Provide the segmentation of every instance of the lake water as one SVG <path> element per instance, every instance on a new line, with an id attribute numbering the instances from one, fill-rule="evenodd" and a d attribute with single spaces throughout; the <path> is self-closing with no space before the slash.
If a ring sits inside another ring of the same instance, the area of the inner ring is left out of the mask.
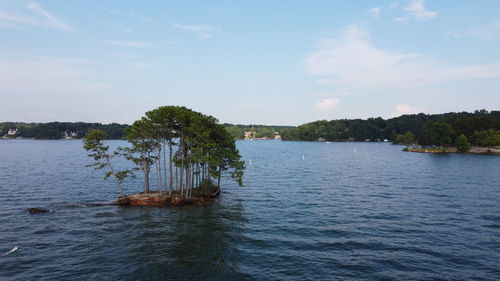
<path id="1" fill-rule="evenodd" d="M 247 165 L 244 188 L 225 180 L 220 199 L 209 205 L 172 208 L 105 206 L 91 208 L 80 203 L 114 200 L 118 194 L 112 181 L 103 181 L 101 172 L 83 167 L 89 160 L 79 141 L 0 140 L 0 255 L 18 245 L 18 252 L 0 258 L 0 280 L 350 280 L 432 280 L 500 280 L 500 157 L 483 155 L 437 155 L 402 152 L 401 147 L 383 143 L 332 143 L 257 141 L 238 141 L 237 145 Z M 47 214 L 28 214 L 28 207 L 41 207 L 54 210 Z M 140 178 L 126 183 L 128 192 L 140 191 Z M 112 146 L 123 145 L 122 141 L 111 141 Z"/>

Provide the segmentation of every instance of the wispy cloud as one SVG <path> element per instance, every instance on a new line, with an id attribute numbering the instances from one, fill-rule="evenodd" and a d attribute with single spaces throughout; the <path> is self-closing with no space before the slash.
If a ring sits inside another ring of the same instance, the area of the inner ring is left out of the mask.
<path id="1" fill-rule="evenodd" d="M 498 20 L 482 25 L 473 27 L 463 30 L 456 30 L 448 32 L 449 36 L 460 38 L 465 37 L 478 38 L 492 40 L 500 37 L 500 20 Z"/>
<path id="2" fill-rule="evenodd" d="M 125 47 L 136 48 L 146 48 L 151 46 L 150 44 L 145 42 L 139 41 L 128 41 L 112 40 L 108 40 L 104 42 L 107 43 L 105 44 L 112 45 Z"/>
<path id="3" fill-rule="evenodd" d="M 407 114 L 416 114 L 421 113 L 425 111 L 425 108 L 423 107 L 414 107 L 410 105 L 406 104 L 399 104 L 395 107 L 394 112 L 391 113 L 390 117 L 396 117 Z"/>
<path id="4" fill-rule="evenodd" d="M 34 2 L 30 2 L 27 6 L 27 7 L 43 17 L 48 25 L 49 26 L 58 29 L 66 31 L 75 31 L 72 27 L 65 23 L 49 12 L 41 7 L 40 5 Z"/>
<path id="5" fill-rule="evenodd" d="M 148 23 L 153 21 L 151 18 L 140 15 L 134 12 L 124 12 L 119 10 L 113 9 L 106 7 L 101 6 L 97 6 L 96 8 L 102 11 L 110 14 L 115 16 L 128 17 L 135 20 L 141 21 L 145 23 Z"/>
<path id="6" fill-rule="evenodd" d="M 42 8 L 39 4 L 34 2 L 31 2 L 25 6 L 26 9 L 34 13 L 34 15 L 28 15 L 11 12 L 0 12 L 0 27 L 16 29 L 21 29 L 25 26 L 33 26 L 50 28 L 58 30 L 67 31 L 75 31 L 73 27 L 65 23 L 54 15 L 48 11 Z"/>
<path id="7" fill-rule="evenodd" d="M 369 32 L 359 27 L 354 25 L 347 28 L 341 35 L 336 38 L 324 40 L 320 49 L 308 56 L 305 61 L 307 72 L 316 77 L 318 82 L 323 84 L 336 85 L 342 90 L 409 90 L 434 84 L 470 79 L 500 77 L 500 62 L 487 64 L 458 66 L 454 66 L 428 59 L 421 55 L 417 54 L 395 52 L 378 48 L 371 44 Z"/>
<path id="8" fill-rule="evenodd" d="M 315 104 L 315 108 L 319 111 L 324 113 L 326 112 L 330 112 L 332 111 L 339 105 L 340 101 L 338 98 L 326 98 L 320 101 Z"/>
<path id="9" fill-rule="evenodd" d="M 223 31 L 219 28 L 210 26 L 211 25 L 186 25 L 175 23 L 172 25 L 176 28 L 192 32 L 197 35 L 201 37 L 206 39 L 211 38 L 214 33 L 219 33 Z"/>
<path id="10" fill-rule="evenodd" d="M 368 10 L 368 12 L 372 17 L 377 18 L 380 16 L 381 7 L 375 7 L 373 8 Z"/>
<path id="11" fill-rule="evenodd" d="M 413 19 L 415 20 L 422 21 L 429 20 L 436 17 L 437 16 L 437 12 L 433 11 L 428 11 L 425 7 L 425 5 L 424 0 L 410 0 L 408 5 L 403 8 L 403 11 L 405 11 L 405 15 L 401 17 L 395 18 L 394 21 L 401 22 L 405 22 Z"/>

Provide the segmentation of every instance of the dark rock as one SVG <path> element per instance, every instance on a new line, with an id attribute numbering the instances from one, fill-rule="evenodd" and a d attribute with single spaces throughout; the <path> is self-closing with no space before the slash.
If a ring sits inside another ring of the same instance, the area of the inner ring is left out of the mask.
<path id="1" fill-rule="evenodd" d="M 48 213 L 51 211 L 46 209 L 40 208 L 30 208 L 28 209 L 29 213 L 33 214 L 34 213 Z"/>

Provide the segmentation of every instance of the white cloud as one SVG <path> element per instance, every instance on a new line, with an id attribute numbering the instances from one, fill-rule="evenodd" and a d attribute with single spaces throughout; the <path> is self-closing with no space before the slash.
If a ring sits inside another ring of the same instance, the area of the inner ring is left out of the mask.
<path id="1" fill-rule="evenodd" d="M 407 104 L 398 104 L 395 108 L 393 113 L 391 113 L 391 117 L 397 117 L 406 114 L 416 114 L 421 113 L 425 111 L 425 108 L 421 107 L 414 107 Z"/>
<path id="2" fill-rule="evenodd" d="M 222 32 L 222 30 L 218 28 L 210 26 L 211 25 L 184 25 L 176 23 L 174 23 L 173 26 L 179 29 L 186 30 L 192 32 L 201 37 L 207 39 L 212 37 L 213 33 L 218 33 Z"/>
<path id="3" fill-rule="evenodd" d="M 322 42 L 321 48 L 308 56 L 305 63 L 307 72 L 316 77 L 319 83 L 339 86 L 341 90 L 409 90 L 434 84 L 460 80 L 483 78 L 500 77 L 500 63 L 494 63 L 478 65 L 460 66 L 452 66 L 430 60 L 421 55 L 409 53 L 396 52 L 377 48 L 371 44 L 369 32 L 355 25 L 349 27 L 337 38 L 327 39 Z"/>
<path id="4" fill-rule="evenodd" d="M 500 37 L 500 20 L 497 20 L 490 23 L 470 28 L 463 30 L 456 30 L 448 32 L 448 35 L 459 38 L 464 37 L 468 37 L 485 39 L 492 40 Z"/>
<path id="5" fill-rule="evenodd" d="M 398 22 L 405 22 L 409 20 L 414 19 L 419 21 L 423 21 L 431 19 L 436 17 L 437 16 L 437 12 L 433 11 L 428 11 L 425 7 L 424 0 L 410 0 L 409 4 L 402 9 L 407 13 L 404 16 L 393 19 Z"/>
<path id="6" fill-rule="evenodd" d="M 139 41 L 126 41 L 112 40 L 108 40 L 104 42 L 107 43 L 105 44 L 112 45 L 125 47 L 138 48 L 145 48 L 150 47 L 150 44 L 145 42 Z"/>
<path id="7" fill-rule="evenodd" d="M 315 108 L 320 111 L 323 112 L 328 112 L 333 110 L 334 109 L 339 105 L 340 101 L 338 98 L 327 98 L 320 101 L 315 104 Z"/>
<path id="8" fill-rule="evenodd" d="M 45 27 L 65 31 L 74 31 L 73 27 L 65 23 L 48 11 L 44 9 L 38 4 L 34 2 L 30 2 L 25 8 L 35 13 L 37 16 L 29 15 L 21 15 L 17 13 L 9 12 L 0 12 L 0 27 L 15 29 L 22 29 L 20 28 L 27 25 L 32 26 Z"/>
<path id="9" fill-rule="evenodd" d="M 380 14 L 381 7 L 377 7 L 370 9 L 368 12 L 372 17 L 377 18 L 381 15 Z"/>
<path id="10" fill-rule="evenodd" d="M 74 31 L 74 29 L 69 25 L 63 22 L 55 16 L 53 15 L 49 12 L 41 7 L 41 6 L 34 2 L 30 2 L 27 6 L 27 8 L 32 10 L 43 17 L 44 19 L 44 23 L 49 27 L 53 27 L 51 28 L 67 31 Z"/>

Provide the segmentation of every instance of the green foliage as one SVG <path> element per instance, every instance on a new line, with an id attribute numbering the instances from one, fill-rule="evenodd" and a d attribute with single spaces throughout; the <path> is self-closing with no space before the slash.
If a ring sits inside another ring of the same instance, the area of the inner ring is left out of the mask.
<path id="1" fill-rule="evenodd" d="M 414 136 L 412 132 L 411 131 L 407 131 L 406 135 L 405 133 L 406 142 L 407 144 L 411 144 L 414 143 Z"/>
<path id="2" fill-rule="evenodd" d="M 406 141 L 406 137 L 403 135 L 397 135 L 396 139 L 394 143 L 399 144 L 404 144 L 408 143 Z"/>
<path id="3" fill-rule="evenodd" d="M 175 166 L 185 169 L 189 171 L 193 169 L 193 165 L 201 165 L 204 167 L 210 167 L 209 174 L 213 177 L 220 178 L 225 171 L 240 184 L 242 184 L 244 165 L 236 148 L 233 135 L 227 130 L 227 126 L 219 124 L 217 119 L 192 110 L 185 107 L 169 106 L 163 106 L 146 113 L 146 117 L 144 120 L 153 124 L 153 128 L 152 137 L 159 143 L 163 141 L 173 144 L 173 138 L 178 139 L 177 147 L 178 147 L 173 159 Z"/>
<path id="4" fill-rule="evenodd" d="M 458 151 L 464 153 L 469 151 L 470 147 L 467 139 L 466 136 L 462 134 L 463 135 L 458 136 L 456 140 L 455 145 Z"/>
<path id="5" fill-rule="evenodd" d="M 105 178 L 114 177 L 121 189 L 121 184 L 129 175 L 133 175 L 131 170 L 115 171 L 111 162 L 112 156 L 121 156 L 133 162 L 136 166 L 133 170 L 142 170 L 144 175 L 144 192 L 150 192 L 149 174 L 153 167 L 157 174 L 159 194 L 163 190 L 167 191 L 167 162 L 170 193 L 173 197 L 173 180 L 174 176 L 173 165 L 180 171 L 180 175 L 175 174 L 175 178 L 179 180 L 177 185 L 178 193 L 181 197 L 191 197 L 194 190 L 200 191 L 208 183 L 212 184 L 212 178 L 217 179 L 219 187 L 221 177 L 226 173 L 237 181 L 239 185 L 243 185 L 244 164 L 236 147 L 234 139 L 224 125 L 219 124 L 216 118 L 192 110 L 185 107 L 171 106 L 162 106 L 146 113 L 144 117 L 125 130 L 125 137 L 131 146 L 118 148 L 113 154 L 108 153 L 108 148 L 103 142 L 107 134 L 101 130 L 91 130 L 84 139 L 84 148 L 92 153 L 88 154 L 96 161 L 89 165 L 99 169 L 109 168 L 105 173 Z"/>
<path id="6" fill-rule="evenodd" d="M 84 139 L 83 138 L 84 149 L 90 152 L 89 157 L 93 158 L 95 162 L 86 166 L 89 167 L 93 167 L 96 169 L 102 169 L 106 168 L 108 169 L 105 173 L 104 178 L 114 177 L 118 186 L 122 196 L 125 196 L 123 189 L 121 185 L 125 179 L 130 173 L 130 170 L 119 171 L 115 171 L 111 162 L 112 154 L 111 156 L 108 152 L 109 147 L 104 145 L 103 140 L 106 139 L 106 133 L 101 130 L 94 129 L 90 131 Z"/>
<path id="7" fill-rule="evenodd" d="M 243 139 L 244 137 L 245 130 L 243 128 L 233 125 L 226 125 L 226 130 L 232 135 L 234 139 Z"/>
<path id="8" fill-rule="evenodd" d="M 102 162 L 109 156 L 108 151 L 109 147 L 104 145 L 103 141 L 106 137 L 106 133 L 104 131 L 95 129 L 95 130 L 90 131 L 87 135 L 83 140 L 84 145 L 84 149 L 91 152 L 88 156 L 93 158 L 97 162 L 91 164 L 87 166 L 95 166 L 99 169 L 103 169 Z"/>
<path id="9" fill-rule="evenodd" d="M 440 146 L 448 145 L 452 143 L 452 138 L 454 135 L 454 131 L 452 127 L 448 123 L 442 122 L 436 122 L 434 123 L 433 123 L 430 129 L 431 136 L 433 141 L 433 144 Z"/>
<path id="10" fill-rule="evenodd" d="M 473 144 L 478 146 L 485 147 L 492 147 L 500 145 L 500 130 L 490 129 L 486 130 L 476 131 L 475 130 L 472 138 L 473 140 Z"/>
<path id="11" fill-rule="evenodd" d="M 5 135 L 9 129 L 19 129 L 15 137 L 42 139 L 59 139 L 63 138 L 67 135 L 70 135 L 72 132 L 77 134 L 72 138 L 82 138 L 86 136 L 88 132 L 94 129 L 98 129 L 106 132 L 106 139 L 121 139 L 124 135 L 124 129 L 128 127 L 128 125 L 124 125 L 113 123 L 104 125 L 99 123 L 69 122 L 30 123 L 5 122 L 0 124 L 0 136 Z"/>
<path id="12" fill-rule="evenodd" d="M 491 132 L 487 136 L 485 132 L 475 135 L 474 131 L 500 130 L 500 111 L 490 111 L 481 110 L 473 113 L 464 112 L 428 115 L 423 113 L 414 115 L 404 115 L 386 120 L 379 118 L 370 118 L 366 120 L 357 119 L 351 120 L 346 119 L 329 121 L 323 120 L 304 124 L 294 128 L 285 129 L 280 132 L 282 140 L 292 140 L 315 141 L 319 140 L 334 141 L 364 141 L 368 138 L 372 141 L 387 139 L 399 143 L 414 143 L 416 139 L 420 145 L 448 145 L 454 143 L 455 136 L 464 135 L 474 145 L 481 145 L 497 143 Z M 413 140 L 409 133 L 413 134 Z"/>
<path id="13" fill-rule="evenodd" d="M 395 143 L 400 144 L 410 144 L 414 143 L 414 136 L 412 132 L 410 130 L 403 135 L 397 135 L 395 142 Z"/>
<path id="14" fill-rule="evenodd" d="M 254 132 L 255 138 L 269 138 L 273 139 L 275 135 L 275 132 L 277 132 L 281 135 L 285 131 L 295 127 L 289 126 L 278 126 L 256 125 L 234 125 L 225 123 L 224 125 L 230 134 L 236 139 L 243 139 L 246 131 Z"/>

